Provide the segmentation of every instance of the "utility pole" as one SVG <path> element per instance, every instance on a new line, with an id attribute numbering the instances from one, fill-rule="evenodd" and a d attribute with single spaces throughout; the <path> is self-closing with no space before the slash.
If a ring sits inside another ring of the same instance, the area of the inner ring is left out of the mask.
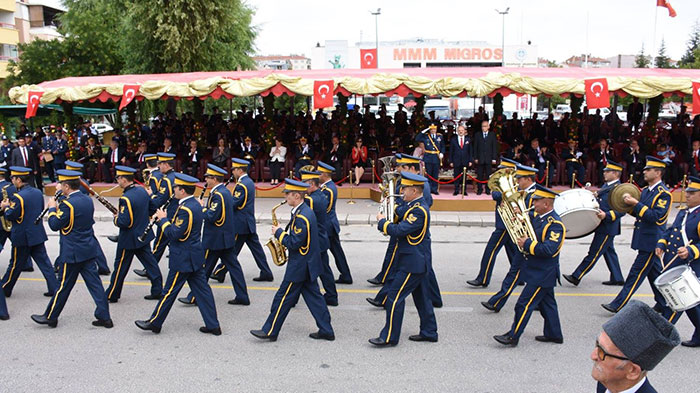
<path id="1" fill-rule="evenodd" d="M 510 7 L 506 7 L 505 11 L 500 11 L 496 8 L 496 12 L 502 16 L 502 67 L 505 66 L 505 52 L 504 48 L 505 36 L 505 17 L 509 12 Z"/>

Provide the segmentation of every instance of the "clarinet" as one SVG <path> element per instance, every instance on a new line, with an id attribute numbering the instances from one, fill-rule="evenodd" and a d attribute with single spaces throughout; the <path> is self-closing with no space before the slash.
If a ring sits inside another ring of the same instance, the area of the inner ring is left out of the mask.
<path id="1" fill-rule="evenodd" d="M 37 225 L 41 222 L 44 216 L 45 216 L 49 209 L 48 205 L 47 207 L 44 208 L 44 209 L 36 219 L 35 218 L 34 224 Z M 58 190 L 55 195 L 54 198 L 55 201 L 58 201 L 61 196 L 62 198 L 62 191 Z"/>
<path id="2" fill-rule="evenodd" d="M 159 218 L 155 217 L 153 219 L 148 225 L 145 230 L 137 239 L 141 242 L 145 242 L 145 240 L 148 234 L 155 224 L 157 223 L 158 219 Z M 175 198 L 173 194 L 163 205 L 161 208 L 164 210 L 166 210 L 173 199 Z"/>
<path id="3" fill-rule="evenodd" d="M 98 193 L 85 181 L 81 177 L 80 181 L 81 185 L 87 189 L 89 194 L 93 196 L 105 207 L 113 214 L 118 214 L 118 209 Z M 119 187 L 118 185 L 112 188 L 113 189 Z"/>

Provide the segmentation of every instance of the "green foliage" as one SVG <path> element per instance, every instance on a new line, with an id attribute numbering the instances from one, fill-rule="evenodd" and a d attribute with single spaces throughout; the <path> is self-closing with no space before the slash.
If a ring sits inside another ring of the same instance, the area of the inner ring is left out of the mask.
<path id="1" fill-rule="evenodd" d="M 285 110 L 289 113 L 291 109 L 294 113 L 307 110 L 306 103 L 306 96 L 297 96 L 291 97 L 285 94 L 275 98 L 274 103 L 274 108 L 280 111 Z M 292 101 L 293 103 L 293 109 L 292 106 Z"/>
<path id="2" fill-rule="evenodd" d="M 644 51 L 644 47 L 643 43 L 641 49 L 635 60 L 635 68 L 648 68 L 649 64 L 650 64 L 650 60 L 647 55 L 645 55 Z"/>
<path id="3" fill-rule="evenodd" d="M 655 59 L 655 67 L 660 69 L 671 68 L 670 59 L 666 54 L 666 50 L 665 41 L 662 37 L 662 39 L 657 57 Z"/>
<path id="4" fill-rule="evenodd" d="M 687 43 L 687 48 L 685 53 L 679 62 L 679 66 L 682 68 L 700 68 L 700 66 L 697 66 L 700 57 L 698 54 L 698 49 L 700 49 L 700 20 L 696 20 L 694 24 Z"/>

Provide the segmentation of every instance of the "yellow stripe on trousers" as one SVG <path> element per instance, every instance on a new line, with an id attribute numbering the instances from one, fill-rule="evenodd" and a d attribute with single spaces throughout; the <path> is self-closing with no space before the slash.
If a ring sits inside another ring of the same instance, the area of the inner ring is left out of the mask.
<path id="1" fill-rule="evenodd" d="M 517 284 L 519 277 L 520 270 L 518 270 L 514 279 L 506 293 L 500 298 L 498 299 L 494 305 L 495 308 L 500 302 L 500 301 L 504 299 L 505 297 L 509 296 L 515 285 L 517 285 Z"/>
<path id="2" fill-rule="evenodd" d="M 484 277 L 482 282 L 485 286 L 488 275 L 488 272 L 494 257 L 495 252 L 498 248 L 506 233 L 505 231 L 504 231 L 497 242 L 492 251 L 488 261 L 487 266 L 485 270 Z"/>
<path id="3" fill-rule="evenodd" d="M 525 315 L 527 314 L 527 311 L 529 307 L 539 292 L 541 288 L 542 287 L 538 287 L 529 301 L 525 307 L 523 313 L 520 318 L 514 330 L 513 335 L 517 334 Z"/>
<path id="4" fill-rule="evenodd" d="M 3 284 L 2 288 L 6 288 L 5 287 L 10 281 L 17 264 L 17 248 L 13 246 L 13 262 L 12 267 L 10 271 L 10 275 L 8 277 L 8 281 L 4 284 Z"/>
<path id="5" fill-rule="evenodd" d="M 274 329 L 275 324 L 284 301 L 290 290 L 293 284 L 291 281 L 279 305 L 274 318 L 272 322 L 271 327 L 268 333 L 266 334 L 270 335 Z"/>
<path id="6" fill-rule="evenodd" d="M 115 289 L 117 285 L 117 281 L 119 280 L 119 277 L 121 269 L 125 254 L 125 249 L 123 249 L 122 252 L 118 266 L 115 278 L 112 284 L 113 284 L 112 289 L 109 294 L 107 298 L 111 298 Z"/>
<path id="7" fill-rule="evenodd" d="M 642 274 L 646 269 L 649 263 L 654 256 L 655 255 L 653 251 L 652 250 L 649 257 L 644 266 L 640 271 L 632 287 L 629 291 L 628 295 L 618 308 L 617 311 L 618 311 L 623 307 L 625 306 L 636 289 Z"/>
<path id="8" fill-rule="evenodd" d="M 47 319 L 51 319 L 51 316 L 55 307 L 57 300 L 60 294 L 64 287 L 66 276 L 67 267 L 65 261 L 61 269 L 63 269 L 62 278 L 60 286 L 58 290 L 55 294 L 53 300 L 51 308 L 47 316 Z"/>
<path id="9" fill-rule="evenodd" d="M 176 274 L 172 284 L 169 290 L 166 295 L 162 298 L 159 304 L 155 315 L 149 322 L 149 323 L 153 323 L 153 322 L 158 316 L 163 305 L 167 299 L 172 293 L 177 282 L 177 280 L 179 276 L 179 272 L 176 272 Z"/>
<path id="10" fill-rule="evenodd" d="M 397 251 L 398 243 L 396 243 L 393 251 L 392 254 L 391 258 L 384 275 L 382 278 L 381 283 L 385 283 L 385 281 L 392 265 L 394 260 L 396 251 Z"/>
<path id="11" fill-rule="evenodd" d="M 388 332 L 386 342 L 388 343 L 390 340 L 392 330 L 393 326 L 393 317 L 396 304 L 401 294 L 401 293 L 407 282 L 410 279 L 411 273 L 408 273 L 406 278 L 398 292 L 393 303 L 390 316 L 390 320 Z"/>
<path id="12" fill-rule="evenodd" d="M 609 235 L 606 235 L 599 249 L 596 253 L 589 265 L 584 269 L 577 279 L 580 280 L 592 267 L 595 263 L 599 257 L 600 253 L 601 252 L 609 237 Z"/>

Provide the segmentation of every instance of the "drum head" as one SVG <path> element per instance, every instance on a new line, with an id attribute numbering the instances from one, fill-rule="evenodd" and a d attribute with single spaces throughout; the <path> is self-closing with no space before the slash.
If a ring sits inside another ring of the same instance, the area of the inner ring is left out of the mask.
<path id="1" fill-rule="evenodd" d="M 566 212 L 561 218 L 566 228 L 566 239 L 575 239 L 587 236 L 594 231 L 600 223 L 600 219 L 597 216 L 597 211 L 590 209 L 577 209 Z"/>
<path id="2" fill-rule="evenodd" d="M 659 285 L 666 285 L 676 280 L 683 275 L 684 271 L 689 268 L 686 266 L 679 266 L 674 268 L 670 269 L 663 273 L 656 279 L 654 283 L 658 286 Z"/>

